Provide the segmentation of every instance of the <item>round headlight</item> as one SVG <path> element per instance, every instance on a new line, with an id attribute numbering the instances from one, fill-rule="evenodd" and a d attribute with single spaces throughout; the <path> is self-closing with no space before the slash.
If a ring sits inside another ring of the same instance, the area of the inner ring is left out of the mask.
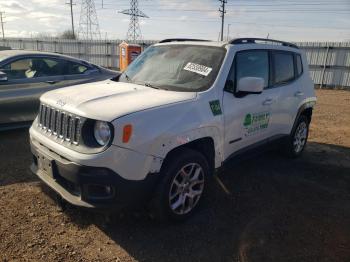
<path id="1" fill-rule="evenodd" d="M 102 145 L 100 146 L 105 146 L 109 141 L 111 137 L 111 131 L 109 126 L 107 122 L 101 121 L 96 121 L 94 128 L 94 136 L 98 144 Z"/>

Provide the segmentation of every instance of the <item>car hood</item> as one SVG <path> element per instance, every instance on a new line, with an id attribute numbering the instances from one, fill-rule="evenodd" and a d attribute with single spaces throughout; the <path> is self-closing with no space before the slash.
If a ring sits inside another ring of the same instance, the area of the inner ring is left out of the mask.
<path id="1" fill-rule="evenodd" d="M 179 92 L 162 90 L 129 83 L 117 82 L 109 80 L 98 82 L 80 85 L 63 88 L 48 92 L 41 96 L 41 102 L 59 109 L 81 116 L 98 120 L 111 121 L 119 117 L 136 112 L 152 108 L 194 99 L 196 96 L 196 92 Z"/>

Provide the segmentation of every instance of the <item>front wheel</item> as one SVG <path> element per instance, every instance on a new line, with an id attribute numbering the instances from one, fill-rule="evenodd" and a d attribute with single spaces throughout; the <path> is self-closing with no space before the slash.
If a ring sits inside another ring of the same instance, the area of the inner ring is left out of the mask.
<path id="1" fill-rule="evenodd" d="M 309 131 L 309 123 L 308 119 L 305 115 L 301 115 L 299 118 L 297 123 L 288 140 L 286 148 L 286 153 L 291 157 L 295 157 L 293 158 L 300 156 L 305 148 L 308 137 Z"/>
<path id="2" fill-rule="evenodd" d="M 168 158 L 161 171 L 161 181 L 158 186 L 151 204 L 151 211 L 155 217 L 161 220 L 168 220 L 179 221 L 184 220 L 190 216 L 198 207 L 206 191 L 206 184 L 209 171 L 209 167 L 206 158 L 199 152 L 186 148 L 177 151 Z"/>

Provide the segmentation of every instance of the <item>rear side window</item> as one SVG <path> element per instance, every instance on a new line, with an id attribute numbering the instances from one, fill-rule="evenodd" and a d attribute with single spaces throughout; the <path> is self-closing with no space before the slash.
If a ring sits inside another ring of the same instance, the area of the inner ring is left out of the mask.
<path id="1" fill-rule="evenodd" d="M 260 50 L 252 50 L 248 51 L 238 52 L 236 56 L 236 62 L 235 66 L 236 70 L 236 86 L 241 78 L 246 77 L 258 77 L 264 79 L 264 87 L 267 87 L 269 84 L 269 60 L 268 51 Z"/>
<path id="2" fill-rule="evenodd" d="M 293 54 L 289 52 L 272 52 L 274 67 L 274 84 L 282 84 L 287 83 L 292 80 L 294 79 L 294 63 Z"/>
<path id="3" fill-rule="evenodd" d="M 296 56 L 296 62 L 297 76 L 300 76 L 303 72 L 303 68 L 301 56 L 298 54 Z"/>
<path id="4" fill-rule="evenodd" d="M 81 64 L 70 61 L 65 61 L 66 64 L 64 72 L 65 75 L 69 75 L 84 74 L 89 68 Z"/>

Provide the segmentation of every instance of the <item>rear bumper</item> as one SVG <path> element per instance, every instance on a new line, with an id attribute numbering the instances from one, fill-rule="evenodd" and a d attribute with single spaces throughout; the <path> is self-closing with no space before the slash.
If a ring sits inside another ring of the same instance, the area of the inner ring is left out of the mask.
<path id="1" fill-rule="evenodd" d="M 61 156 L 42 146 L 37 146 L 31 142 L 31 149 L 33 156 L 33 163 L 31 167 L 32 172 L 63 198 L 70 203 L 74 205 L 87 208 L 112 209 L 132 207 L 144 204 L 150 197 L 156 185 L 159 176 L 156 174 L 148 174 L 145 179 L 137 181 L 125 179 L 110 169 L 101 167 L 94 167 L 77 164 Z M 42 168 L 43 164 L 39 164 L 45 162 L 50 166 L 50 172 L 46 171 Z"/>

